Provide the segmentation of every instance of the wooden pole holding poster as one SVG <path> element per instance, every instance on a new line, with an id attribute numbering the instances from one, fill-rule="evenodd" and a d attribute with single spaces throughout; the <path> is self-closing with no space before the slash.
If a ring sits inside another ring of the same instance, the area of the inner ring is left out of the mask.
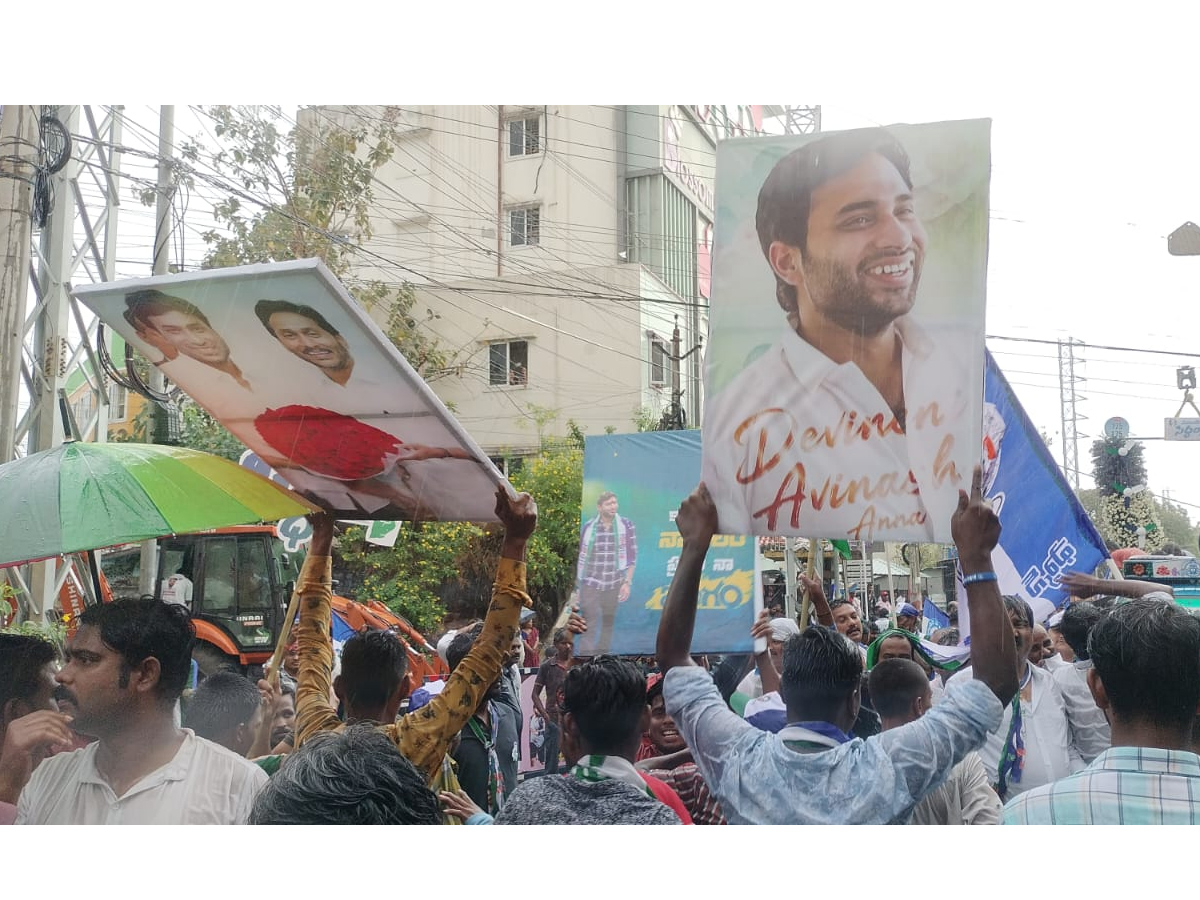
<path id="1" fill-rule="evenodd" d="M 815 579 L 817 553 L 823 554 L 821 539 L 809 538 L 809 551 L 806 572 L 809 579 Z M 799 625 L 802 630 L 808 627 L 811 611 L 811 601 L 807 588 L 803 596 L 799 619 Z"/>
<path id="2" fill-rule="evenodd" d="M 894 545 L 892 542 L 885 542 L 884 546 L 885 550 L 885 563 L 887 567 L 887 577 L 889 596 L 889 604 L 890 610 L 889 614 L 890 626 L 893 630 L 896 626 L 896 611 L 897 609 L 895 588 L 891 561 L 893 553 Z"/>

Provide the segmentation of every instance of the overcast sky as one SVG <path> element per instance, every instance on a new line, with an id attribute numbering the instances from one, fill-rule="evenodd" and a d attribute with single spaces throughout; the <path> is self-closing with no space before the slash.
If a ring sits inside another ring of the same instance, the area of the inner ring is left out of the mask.
<path id="1" fill-rule="evenodd" d="M 502 6 L 404 8 L 404 54 L 398 60 L 393 28 L 360 29 L 359 17 L 322 21 L 320 58 L 297 59 L 295 49 L 313 42 L 312 20 L 216 0 L 204 17 L 173 8 L 64 33 L 60 56 L 87 59 L 109 28 L 115 43 L 172 32 L 190 38 L 172 42 L 171 65 L 150 79 L 140 54 L 115 54 L 86 86 L 106 97 L 178 104 L 177 130 L 192 134 L 184 100 L 285 101 L 292 112 L 300 103 L 363 102 L 539 102 L 785 102 L 822 105 L 825 130 L 867 125 L 982 117 L 993 119 L 992 218 L 987 327 L 990 334 L 1199 352 L 1200 258 L 1170 257 L 1165 236 L 1187 219 L 1200 221 L 1196 40 L 1200 4 L 1144 2 L 1110 11 L 1100 5 L 1013 0 L 1002 5 L 950 3 L 763 4 L 740 16 L 614 0 L 582 30 L 558 7 L 531 2 L 519 18 Z M 1174 368 L 1200 359 L 1084 349 L 1081 433 L 1095 436 L 1109 416 L 1125 416 L 1137 435 L 1156 436 L 1179 405 Z M 1056 354 L 1053 346 L 991 341 L 992 348 L 1034 421 L 1050 433 L 1056 458 L 1062 455 Z M 1193 518 L 1200 514 L 1200 484 L 1193 473 L 1200 445 L 1151 441 L 1145 447 L 1151 487 L 1191 504 Z M 39 74 L 23 93 L 75 97 L 82 85 L 69 66 L 47 73 L 31 44 L 24 64 L 14 47 L 13 71 Z M 234 20 L 241 34 L 271 34 L 250 66 L 218 64 L 211 48 L 227 44 Z M 126 207 L 121 232 L 146 245 L 153 225 L 134 225 L 139 214 Z M 530 65 L 500 66 L 498 50 L 517 40 Z M 388 22 L 397 15 L 393 5 L 365 3 L 361 12 Z M 1089 437 L 1080 441 L 1082 484 L 1090 487 Z M 138 121 L 154 129 L 153 106 L 142 106 Z M 189 257 L 199 235 L 184 233 Z"/>

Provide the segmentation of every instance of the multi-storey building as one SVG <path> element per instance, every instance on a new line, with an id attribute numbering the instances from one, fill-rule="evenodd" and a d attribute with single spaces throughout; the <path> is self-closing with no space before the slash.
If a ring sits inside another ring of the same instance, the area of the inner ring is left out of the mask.
<path id="1" fill-rule="evenodd" d="M 706 333 L 714 207 L 715 146 L 718 140 L 768 130 L 781 132 L 791 108 L 751 106 L 501 106 L 318 107 L 301 111 L 300 122 L 392 119 L 401 133 L 392 160 L 378 171 L 372 221 L 361 277 L 413 284 L 418 297 L 413 311 L 452 359 L 447 370 L 429 375 L 431 385 L 485 450 L 496 456 L 519 455 L 536 447 L 540 435 L 562 435 L 571 419 L 587 433 L 633 430 L 637 416 L 657 421 L 677 400 L 687 424 L 698 424 L 701 406 L 702 338 Z M 678 326 L 680 360 L 675 359 L 671 337 Z"/>

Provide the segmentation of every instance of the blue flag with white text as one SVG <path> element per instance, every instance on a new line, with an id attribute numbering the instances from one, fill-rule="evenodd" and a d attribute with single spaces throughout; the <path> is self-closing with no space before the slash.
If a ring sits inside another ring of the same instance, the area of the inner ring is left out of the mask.
<path id="1" fill-rule="evenodd" d="M 999 543 L 992 556 L 1002 594 L 1020 596 L 1031 604 L 1036 622 L 1042 622 L 1070 596 L 1060 581 L 1062 575 L 1073 570 L 1090 573 L 1109 556 L 1104 542 L 1059 469 L 1041 437 L 1029 419 L 993 358 L 988 352 L 985 379 L 985 401 L 983 431 L 983 490 L 1001 520 L 1002 532 Z M 964 641 L 970 632 L 965 589 L 958 583 L 960 635 Z"/>

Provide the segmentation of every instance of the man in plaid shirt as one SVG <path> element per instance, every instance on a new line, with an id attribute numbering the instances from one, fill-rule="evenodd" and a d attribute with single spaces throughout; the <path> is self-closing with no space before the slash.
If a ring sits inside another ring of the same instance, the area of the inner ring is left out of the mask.
<path id="1" fill-rule="evenodd" d="M 618 605 L 629 598 L 637 559 L 636 532 L 631 520 L 617 515 L 618 501 L 614 492 L 606 491 L 597 498 L 598 515 L 585 525 L 582 532 L 577 567 L 577 581 L 581 611 L 588 621 L 597 625 L 596 631 L 581 638 L 578 653 L 585 656 L 607 653 L 610 649 Z"/>
<path id="2" fill-rule="evenodd" d="M 1019 795 L 1004 808 L 1005 824 L 1200 824 L 1200 757 L 1192 751 L 1192 733 L 1200 697 L 1200 621 L 1166 599 L 1137 599 L 1115 608 L 1095 625 L 1087 642 L 1093 668 L 1087 673 L 1087 682 L 1096 703 L 1111 723 L 1112 745 L 1081 772 Z"/>

